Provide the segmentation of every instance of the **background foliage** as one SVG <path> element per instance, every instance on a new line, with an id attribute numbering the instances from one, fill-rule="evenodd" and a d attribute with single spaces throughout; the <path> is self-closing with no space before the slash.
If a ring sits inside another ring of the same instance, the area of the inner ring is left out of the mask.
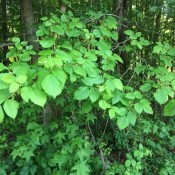
<path id="1" fill-rule="evenodd" d="M 0 20 L 1 24 L 0 43 L 0 126 L 0 175 L 8 175 L 42 175 L 62 175 L 66 174 L 75 175 L 101 174 L 110 175 L 133 175 L 150 174 L 171 175 L 175 174 L 175 118 L 175 102 L 174 98 L 175 82 L 174 59 L 175 55 L 174 40 L 174 7 L 175 1 L 159 1 L 155 0 L 141 1 L 137 0 L 111 1 L 41 1 L 13 0 L 9 1 L 1 0 L 1 6 L 2 14 Z"/>

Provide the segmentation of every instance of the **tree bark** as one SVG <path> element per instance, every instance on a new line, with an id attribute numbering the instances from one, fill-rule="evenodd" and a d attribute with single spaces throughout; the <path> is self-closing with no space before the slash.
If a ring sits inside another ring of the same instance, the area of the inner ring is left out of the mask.
<path id="1" fill-rule="evenodd" d="M 2 15 L 1 13 L 2 19 L 2 37 L 3 43 L 6 43 L 7 39 L 8 28 L 7 25 L 7 1 L 5 0 L 1 0 L 1 5 Z M 8 47 L 7 46 L 3 48 L 3 53 L 5 59 L 6 55 L 6 54 L 8 50 Z"/>
<path id="2" fill-rule="evenodd" d="M 21 14 L 22 22 L 24 26 L 25 29 L 24 34 L 25 32 L 25 37 L 33 46 L 35 51 L 38 51 L 39 49 L 39 45 L 34 41 L 37 39 L 36 34 L 36 30 L 34 16 L 32 5 L 32 0 L 21 0 Z"/>
<path id="3" fill-rule="evenodd" d="M 124 25 L 124 20 L 123 20 L 127 15 L 127 0 L 114 0 L 114 4 L 113 9 L 114 14 L 117 16 L 118 20 L 118 27 L 117 32 L 119 36 L 118 43 L 120 43 L 124 42 L 126 38 L 125 39 L 124 30 L 125 30 Z M 122 67 L 121 65 L 120 68 L 117 69 L 120 70 L 120 73 L 124 73 L 127 69 L 128 61 L 126 57 L 126 53 L 125 51 L 121 51 L 123 52 L 119 53 L 123 61 Z"/>

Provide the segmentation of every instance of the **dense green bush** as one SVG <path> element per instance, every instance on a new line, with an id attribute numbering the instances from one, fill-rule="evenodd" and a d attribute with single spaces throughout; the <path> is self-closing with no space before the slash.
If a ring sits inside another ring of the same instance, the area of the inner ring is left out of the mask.
<path id="1" fill-rule="evenodd" d="M 173 68 L 175 49 L 167 43 L 158 43 L 154 46 L 139 33 L 129 30 L 124 31 L 127 37 L 127 45 L 123 46 L 117 45 L 118 38 L 117 31 L 117 21 L 111 16 L 98 13 L 92 20 L 86 22 L 73 16 L 70 11 L 59 18 L 54 14 L 49 18 L 43 17 L 41 26 L 37 30 L 38 42 L 41 50 L 36 54 L 32 46 L 16 37 L 12 38 L 14 45 L 6 55 L 10 62 L 8 66 L 0 64 L 0 118 L 1 122 L 0 135 L 0 175 L 26 175 L 30 174 L 61 175 L 68 174 L 75 175 L 102 174 L 113 175 L 162 174 L 175 175 L 175 158 L 174 154 L 175 140 L 174 118 L 170 117 L 175 115 L 175 102 L 174 98 L 175 84 L 175 74 Z M 153 52 L 148 56 L 157 61 L 154 67 L 145 60 L 136 55 L 135 62 L 131 63 L 131 67 L 121 75 L 118 69 L 122 63 L 122 59 L 119 55 L 119 51 L 124 51 L 129 55 L 133 57 L 138 50 L 144 51 L 148 46 L 153 46 Z"/>

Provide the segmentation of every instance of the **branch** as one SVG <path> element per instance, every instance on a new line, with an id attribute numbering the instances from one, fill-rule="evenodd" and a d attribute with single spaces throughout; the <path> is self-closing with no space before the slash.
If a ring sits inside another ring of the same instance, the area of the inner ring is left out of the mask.
<path id="1" fill-rule="evenodd" d="M 15 45 L 14 43 L 3 43 L 5 44 L 1 44 L 0 47 L 1 48 L 2 48 Z"/>

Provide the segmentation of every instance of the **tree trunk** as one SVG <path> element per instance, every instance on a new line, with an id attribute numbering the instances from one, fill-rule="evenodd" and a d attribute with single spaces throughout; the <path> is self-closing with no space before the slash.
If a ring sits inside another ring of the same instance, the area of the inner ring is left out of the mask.
<path id="1" fill-rule="evenodd" d="M 30 0 L 21 0 L 21 15 L 23 26 L 24 24 L 25 32 L 24 30 L 25 35 L 24 35 L 26 40 L 27 39 L 33 46 L 35 51 L 38 51 L 39 50 L 39 46 L 38 45 L 35 41 L 37 38 L 35 33 L 36 33 L 35 23 L 33 10 L 32 5 L 32 1 Z M 35 60 L 36 62 L 36 57 Z"/>
<path id="2" fill-rule="evenodd" d="M 8 30 L 7 25 L 7 1 L 5 0 L 1 0 L 1 5 L 2 15 L 1 13 L 2 17 L 2 37 L 3 43 L 6 43 L 7 39 L 7 34 Z M 5 59 L 6 55 L 7 51 L 8 51 L 8 47 L 4 47 L 3 54 Z"/>
<path id="3" fill-rule="evenodd" d="M 125 37 L 124 32 L 125 28 L 124 27 L 124 17 L 126 17 L 127 9 L 127 0 L 114 0 L 114 4 L 113 9 L 114 14 L 117 16 L 118 22 L 118 27 L 117 32 L 119 36 L 118 43 L 123 43 L 121 42 L 125 41 Z M 119 68 L 120 72 L 120 73 L 124 73 L 127 69 L 128 61 L 126 57 L 126 53 L 125 51 L 121 51 L 123 52 L 119 53 L 123 61 L 123 63 L 121 67 Z"/>

